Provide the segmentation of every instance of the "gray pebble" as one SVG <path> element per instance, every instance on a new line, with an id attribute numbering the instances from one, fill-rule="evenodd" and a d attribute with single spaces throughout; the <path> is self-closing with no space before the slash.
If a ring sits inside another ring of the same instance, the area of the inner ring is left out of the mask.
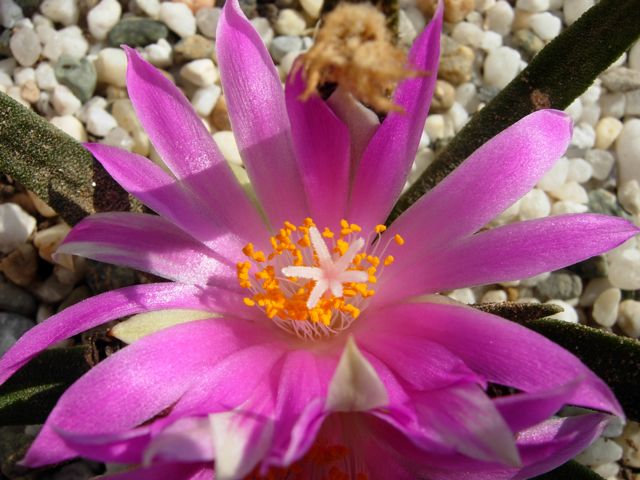
<path id="1" fill-rule="evenodd" d="M 638 89 L 640 89 L 640 71 L 639 71 L 624 67 L 619 67 L 604 73 L 601 77 L 603 86 L 612 92 L 626 92 Z"/>
<path id="2" fill-rule="evenodd" d="M 77 97 L 84 103 L 90 99 L 95 91 L 97 79 L 97 73 L 93 63 L 86 58 L 78 59 L 66 55 L 62 55 L 56 64 L 54 69 L 56 78 L 58 82 L 68 87 L 73 93 Z"/>
<path id="3" fill-rule="evenodd" d="M 603 256 L 595 256 L 566 268 L 585 279 L 602 278 L 607 276 L 608 272 L 607 262 Z"/>
<path id="4" fill-rule="evenodd" d="M 619 203 L 615 195 L 604 189 L 600 188 L 588 192 L 588 205 L 591 212 L 609 215 L 619 216 L 625 218 L 631 217 L 624 210 Z"/>
<path id="5" fill-rule="evenodd" d="M 118 47 L 124 44 L 133 47 L 143 47 L 156 42 L 161 39 L 166 39 L 169 34 L 168 28 L 162 23 L 148 18 L 138 17 L 128 17 L 119 21 L 110 31 L 107 37 L 109 45 L 113 47 Z"/>
<path id="6" fill-rule="evenodd" d="M 559 299 L 563 300 L 576 298 L 580 296 L 583 288 L 581 278 L 576 274 L 566 271 L 558 271 L 550 274 L 548 278 L 536 285 L 537 292 L 545 299 Z"/>
<path id="7" fill-rule="evenodd" d="M 285 55 L 291 52 L 297 52 L 301 50 L 303 46 L 303 42 L 301 38 L 297 36 L 276 36 L 272 41 L 269 48 L 271 55 L 275 62 L 279 63 Z"/>
<path id="8" fill-rule="evenodd" d="M 13 313 L 4 312 L 0 312 L 0 355 L 4 354 L 24 333 L 35 325 L 33 321 L 25 316 Z"/>
<path id="9" fill-rule="evenodd" d="M 528 29 L 522 29 L 515 32 L 512 39 L 513 45 L 521 51 L 526 60 L 530 60 L 545 46 L 544 41 Z"/>
<path id="10" fill-rule="evenodd" d="M 0 310 L 19 314 L 21 315 L 30 316 L 34 315 L 37 309 L 37 303 L 35 298 L 30 293 L 4 280 L 0 282 Z"/>

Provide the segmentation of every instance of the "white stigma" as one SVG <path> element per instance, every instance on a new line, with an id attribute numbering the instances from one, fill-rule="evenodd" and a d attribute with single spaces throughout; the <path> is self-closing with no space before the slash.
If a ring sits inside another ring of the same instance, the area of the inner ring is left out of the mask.
<path id="1" fill-rule="evenodd" d="M 334 297 L 343 297 L 343 284 L 351 282 L 361 283 L 367 281 L 368 277 L 367 272 L 347 269 L 359 251 L 363 248 L 365 243 L 362 238 L 356 239 L 342 256 L 334 260 L 331 255 L 325 242 L 317 228 L 313 226 L 308 229 L 311 243 L 319 262 L 319 267 L 295 266 L 284 267 L 281 271 L 285 276 L 309 279 L 316 282 L 307 301 L 307 308 L 314 308 L 322 296 L 329 290 Z"/>

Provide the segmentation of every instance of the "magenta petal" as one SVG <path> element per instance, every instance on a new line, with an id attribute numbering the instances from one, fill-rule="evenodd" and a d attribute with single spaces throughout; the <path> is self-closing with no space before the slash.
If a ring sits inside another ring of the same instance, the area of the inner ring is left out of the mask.
<path id="1" fill-rule="evenodd" d="M 403 81 L 398 87 L 393 100 L 403 108 L 406 112 L 391 112 L 377 130 L 363 154 L 354 176 L 348 218 L 362 226 L 365 232 L 384 221 L 401 192 L 415 157 L 436 82 L 440 50 L 439 46 L 442 27 L 443 3 L 441 1 L 434 18 L 416 40 L 409 53 L 409 62 L 414 68 L 423 71 L 425 75 Z"/>
<path id="2" fill-rule="evenodd" d="M 279 77 L 272 60 L 257 32 L 244 16 L 236 0 L 229 0 L 225 5 L 218 24 L 216 48 L 221 80 L 235 137 L 253 186 L 273 226 L 278 227 L 286 220 L 296 223 L 308 215 L 304 192 L 295 158 L 291 135 L 291 128 L 285 104 L 284 94 Z"/>
<path id="3" fill-rule="evenodd" d="M 169 462 L 173 461 L 184 462 L 213 461 L 214 453 L 210 422 L 208 417 L 186 417 L 175 422 L 155 437 L 146 450 L 145 455 L 145 463 L 154 463 L 158 461 Z"/>
<path id="4" fill-rule="evenodd" d="M 305 101 L 300 101 L 299 97 L 306 88 L 300 69 L 297 74 L 291 75 L 288 80 L 285 92 L 287 110 L 290 118 L 295 150 L 302 179 L 305 189 L 310 213 L 317 225 L 334 229 L 339 228 L 339 221 L 346 216 L 346 205 L 349 192 L 349 178 L 350 150 L 349 131 L 319 96 L 315 95 Z"/>
<path id="5" fill-rule="evenodd" d="M 541 392 L 557 388 L 578 379 L 583 379 L 576 391 L 565 399 L 568 403 L 613 413 L 620 416 L 624 416 L 621 408 L 610 389 L 576 357 L 544 337 L 513 322 L 464 306 L 428 303 L 399 305 L 383 310 L 387 318 L 393 318 L 402 323 L 401 329 L 411 329 L 417 338 L 423 338 L 439 343 L 459 357 L 473 370 L 491 382 L 517 388 L 525 392 Z M 385 328 L 379 319 L 385 316 L 371 317 L 370 328 Z"/>
<path id="6" fill-rule="evenodd" d="M 117 148 L 99 144 L 85 144 L 85 148 L 89 150 L 115 180 L 125 189 L 159 214 L 211 248 L 216 251 L 220 248 L 224 250 L 235 244 L 239 250 L 247 243 L 239 238 L 218 222 L 207 206 L 202 203 L 164 170 L 146 158 Z"/>
<path id="7" fill-rule="evenodd" d="M 415 248 L 417 254 L 474 232 L 478 230 L 528 192 L 565 151 L 571 138 L 571 119 L 563 113 L 553 110 L 540 110 L 523 118 L 484 144 L 432 190 L 426 194 L 399 218 L 394 223 L 389 231 L 392 235 L 398 233 L 405 237 L 408 248 Z M 401 250 L 397 251 L 398 260 L 402 260 Z"/>
<path id="8" fill-rule="evenodd" d="M 104 480 L 157 480 L 163 478 L 174 480 L 213 480 L 214 476 L 212 467 L 208 464 L 162 463 L 145 468 L 136 468 L 132 470 L 104 477 Z"/>
<path id="9" fill-rule="evenodd" d="M 379 289 L 380 293 L 373 302 L 388 302 L 418 295 L 471 286 L 521 279 L 563 267 L 610 250 L 638 233 L 639 229 L 626 220 L 616 217 L 593 214 L 577 214 L 552 217 L 515 223 L 476 234 L 461 240 L 451 246 L 443 247 L 432 252 L 403 269 L 394 264 L 382 279 Z M 395 281 L 399 275 L 412 281 L 408 282 Z"/>
<path id="10" fill-rule="evenodd" d="M 245 341 L 243 337 L 247 328 L 241 328 L 246 322 L 239 320 L 215 319 L 190 322 L 172 327 L 140 339 L 97 365 L 72 385 L 62 396 L 46 421 L 45 425 L 28 452 L 24 462 L 31 466 L 45 465 L 76 456 L 77 452 L 65 444 L 56 433 L 57 429 L 77 434 L 100 434 L 117 433 L 133 429 L 173 404 L 193 385 L 199 381 L 199 377 L 218 361 L 239 348 Z"/>
<path id="11" fill-rule="evenodd" d="M 236 249 L 226 252 L 214 252 L 203 245 L 163 218 L 154 215 L 118 212 L 96 214 L 86 218 L 73 228 L 57 251 L 56 255 L 63 253 L 77 255 L 108 263 L 117 264 L 152 273 L 168 279 L 187 284 L 212 284 L 233 285 L 236 281 L 235 269 L 232 260 L 239 254 Z"/>
<path id="12" fill-rule="evenodd" d="M 207 288 L 169 283 L 138 285 L 112 291 L 90 298 L 72 306 L 49 318 L 24 334 L 16 343 L 0 360 L 0 383 L 2 383 L 21 367 L 42 350 L 55 343 L 112 320 L 143 312 L 176 308 L 195 309 L 214 312 L 233 312 L 239 315 L 245 313 L 251 314 L 250 309 L 243 307 L 241 295 L 212 287 Z"/>
<path id="13" fill-rule="evenodd" d="M 235 178 L 229 166 L 217 147 L 211 136 L 189 102 L 179 89 L 158 70 L 142 59 L 134 49 L 124 46 L 128 58 L 127 79 L 128 92 L 139 119 L 160 156 L 179 181 L 213 212 L 217 221 L 227 229 L 247 239 L 255 238 L 261 231 L 261 219 Z M 215 189 L 211 186 L 215 180 Z"/>

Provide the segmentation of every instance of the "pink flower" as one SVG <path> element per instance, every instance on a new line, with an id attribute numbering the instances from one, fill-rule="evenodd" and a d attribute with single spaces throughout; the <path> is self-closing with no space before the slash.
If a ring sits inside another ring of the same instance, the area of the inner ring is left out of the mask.
<path id="1" fill-rule="evenodd" d="M 234 133 L 262 210 L 255 209 L 184 96 L 160 73 L 129 49 L 129 95 L 144 127 L 170 172 L 139 156 L 95 143 L 87 147 L 119 183 L 160 215 L 108 213 L 91 216 L 75 227 L 60 250 L 151 272 L 173 282 L 133 286 L 99 295 L 69 308 L 32 329 L 0 360 L 0 382 L 5 380 L 41 350 L 58 341 L 114 319 L 151 311 L 156 332 L 138 338 L 130 332 L 151 320 L 136 316 L 120 330 L 132 343 L 85 374 L 60 399 L 23 462 L 34 467 L 77 457 L 142 466 L 115 479 L 207 479 L 235 479 L 270 474 L 272 479 L 520 479 L 546 472 L 575 455 L 599 435 L 608 415 L 597 413 L 568 418 L 552 417 L 565 403 L 623 416 L 622 410 L 608 387 L 571 354 L 522 326 L 464 306 L 420 297 L 449 289 L 523 278 L 571 264 L 615 247 L 639 231 L 623 219 L 589 214 L 557 216 L 476 232 L 530 189 L 566 149 L 572 133 L 569 119 L 559 111 L 543 110 L 526 117 L 477 150 L 465 163 L 400 217 L 387 231 L 380 227 L 400 193 L 417 148 L 435 83 L 442 10 L 414 44 L 409 57 L 416 67 L 434 74 L 404 81 L 394 96 L 406 114 L 390 113 L 381 124 L 339 92 L 327 102 L 316 97 L 304 103 L 297 100 L 304 86 L 299 76 L 288 80 L 284 94 L 276 71 L 260 39 L 233 0 L 227 0 L 218 28 L 217 57 Z M 489 382 L 510 387 L 519 393 L 492 399 L 486 392 Z"/>

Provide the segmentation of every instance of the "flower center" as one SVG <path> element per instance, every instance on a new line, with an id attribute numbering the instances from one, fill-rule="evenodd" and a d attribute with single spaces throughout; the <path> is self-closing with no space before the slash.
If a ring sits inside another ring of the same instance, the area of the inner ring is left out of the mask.
<path id="1" fill-rule="evenodd" d="M 242 251 L 249 260 L 237 263 L 237 275 L 241 287 L 249 289 L 253 294 L 244 299 L 245 305 L 258 307 L 281 328 L 304 338 L 319 338 L 333 335 L 347 328 L 360 314 L 375 291 L 371 288 L 386 266 L 390 265 L 395 259 L 390 255 L 381 260 L 386 249 L 379 240 L 386 229 L 385 225 L 378 225 L 366 240 L 360 236 L 361 228 L 342 219 L 340 231 L 336 233 L 325 227 L 321 233 L 311 218 L 306 218 L 302 225 L 296 226 L 286 221 L 279 233 L 269 239 L 273 250 L 268 254 L 258 250 L 249 242 Z M 401 245 L 405 241 L 397 234 L 392 240 Z"/>

